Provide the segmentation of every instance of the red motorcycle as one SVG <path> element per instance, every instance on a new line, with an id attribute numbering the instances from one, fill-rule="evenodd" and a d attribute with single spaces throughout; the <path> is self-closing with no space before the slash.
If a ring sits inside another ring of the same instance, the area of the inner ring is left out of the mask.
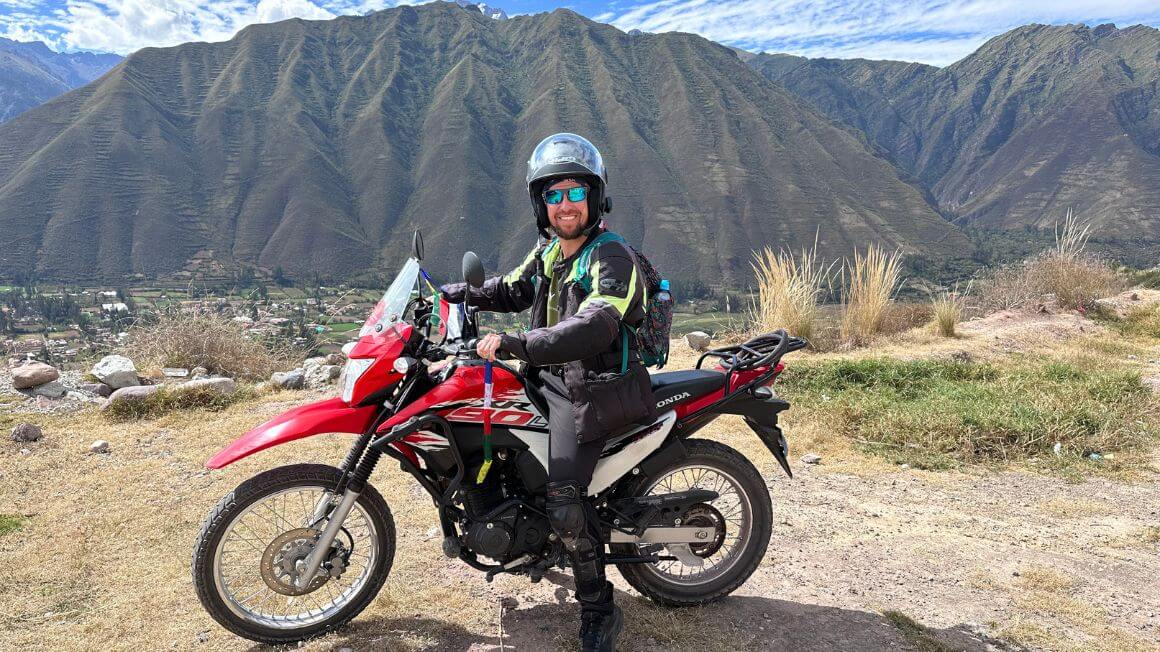
<path id="1" fill-rule="evenodd" d="M 548 441 L 545 403 L 535 384 L 507 363 L 482 361 L 474 353 L 475 309 L 441 306 L 438 298 L 413 291 L 430 277 L 421 269 L 422 241 L 416 233 L 414 251 L 363 326 L 343 373 L 342 396 L 293 409 L 246 433 L 207 462 L 215 470 L 262 450 L 319 433 L 350 433 L 358 435 L 340 466 L 295 463 L 252 476 L 222 498 L 208 515 L 194 546 L 192 574 L 202 606 L 227 630 L 254 641 L 278 645 L 307 639 L 337 629 L 360 613 L 378 593 L 391 569 L 396 543 L 394 522 L 388 504 L 369 480 L 382 455 L 395 459 L 431 495 L 441 520 L 443 553 L 485 573 L 488 581 L 500 573 L 524 574 L 536 583 L 550 567 L 566 565 L 567 556 L 550 527 L 544 507 Z M 764 481 L 752 463 L 730 446 L 689 437 L 722 414 L 740 414 L 790 476 L 785 439 L 778 425 L 778 413 L 790 407 L 770 387 L 783 367 L 780 357 L 807 344 L 780 331 L 702 354 L 696 369 L 652 375 L 658 418 L 609 438 L 588 489 L 609 549 L 608 560 L 635 589 L 663 606 L 697 605 L 727 596 L 749 578 L 761 561 L 771 537 L 772 506 Z M 474 253 L 464 255 L 464 280 L 478 288 L 484 271 Z"/>

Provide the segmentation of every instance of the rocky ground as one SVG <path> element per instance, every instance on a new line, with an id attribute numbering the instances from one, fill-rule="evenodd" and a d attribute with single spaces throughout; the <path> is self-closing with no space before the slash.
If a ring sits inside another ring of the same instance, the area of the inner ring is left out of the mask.
<path id="1" fill-rule="evenodd" d="M 972 468 L 965 472 L 930 472 L 904 469 L 827 442 L 817 425 L 796 420 L 791 409 L 785 422 L 797 477 L 786 479 L 768 453 L 740 422 L 726 417 L 698 435 L 732 444 L 754 461 L 766 479 L 776 509 L 773 536 L 766 558 L 749 582 L 729 598 L 703 608 L 664 609 L 639 596 L 612 572 L 627 619 L 622 650 L 978 650 L 1030 648 L 1052 650 L 1160 650 L 1160 454 L 1131 478 L 1059 476 L 1020 468 Z M 205 471 L 203 461 L 244 430 L 295 405 L 324 396 L 316 391 L 286 391 L 232 406 L 222 413 L 177 413 L 153 420 L 112 425 L 94 410 L 43 416 L 44 437 L 36 443 L 0 442 L 0 511 L 18 526 L 0 538 L 0 649 L 128 649 L 261 650 L 221 629 L 200 609 L 189 574 L 189 557 L 200 522 L 218 498 L 248 476 L 277 465 L 307 461 L 338 463 L 350 440 L 343 436 L 317 437 L 261 453 L 222 471 Z M 395 566 L 384 590 L 366 612 L 340 632 L 304 645 L 306 650 L 525 650 L 570 649 L 579 621 L 566 574 L 551 573 L 539 584 L 503 575 L 488 585 L 479 573 L 441 555 L 431 501 L 393 465 L 384 465 L 373 480 L 393 509 L 399 535 Z M 977 356 L 1009 356 L 1005 349 L 1036 350 L 1043 327 L 1018 332 L 976 323 L 973 333 L 944 347 L 917 334 L 905 350 L 926 345 L 933 356 L 964 349 Z M 99 437 L 109 442 L 107 453 L 91 453 L 88 444 Z M 807 465 L 797 460 L 810 450 L 821 453 L 821 464 Z M 1160 355 L 1155 347 L 1143 352 L 1142 366 Z M 673 368 L 685 368 L 690 360 L 678 356 Z"/>

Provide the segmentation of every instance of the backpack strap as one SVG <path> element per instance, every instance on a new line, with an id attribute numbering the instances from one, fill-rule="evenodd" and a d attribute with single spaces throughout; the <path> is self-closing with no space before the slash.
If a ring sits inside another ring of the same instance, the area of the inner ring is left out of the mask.
<path id="1" fill-rule="evenodd" d="M 580 283 L 587 293 L 591 293 L 591 275 L 589 270 L 592 256 L 595 250 L 602 244 L 609 242 L 616 242 L 625 243 L 624 239 L 616 233 L 604 231 L 595 238 L 586 243 L 574 267 L 573 275 L 571 279 L 573 283 Z"/>

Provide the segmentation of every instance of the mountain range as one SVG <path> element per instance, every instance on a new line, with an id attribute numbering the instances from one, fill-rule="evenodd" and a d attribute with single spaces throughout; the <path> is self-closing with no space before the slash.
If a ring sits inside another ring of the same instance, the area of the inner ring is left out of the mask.
<path id="1" fill-rule="evenodd" d="M 960 227 L 1050 229 L 1071 207 L 1091 223 L 1097 236 L 1160 246 L 1160 38 L 1148 27 L 1027 26 L 997 37 L 961 61 L 945 68 L 889 61 L 806 59 L 789 55 L 740 53 L 692 34 L 624 32 L 566 10 L 506 18 L 489 7 L 461 2 L 408 6 L 326 21 L 293 20 L 245 28 L 230 41 L 138 50 L 101 79 L 0 124 L 0 227 L 8 244 L 0 250 L 0 278 L 35 271 L 41 278 L 100 279 L 176 273 L 198 260 L 338 278 L 391 268 L 408 254 L 411 230 L 423 228 L 432 269 L 452 276 L 463 249 L 475 249 L 493 272 L 513 266 L 533 243 L 534 229 L 523 182 L 526 157 L 539 139 L 558 130 L 582 133 L 600 145 L 610 169 L 611 223 L 673 279 L 744 285 L 755 247 L 807 247 L 817 241 L 822 258 L 837 259 L 871 242 L 936 259 L 967 257 L 973 246 Z"/>
<path id="2" fill-rule="evenodd" d="M 921 191 L 847 129 L 832 123 L 746 65 L 730 49 L 697 36 L 679 33 L 630 35 L 567 10 L 500 20 L 446 2 L 323 21 L 293 20 L 245 28 L 232 41 L 141 49 L 97 82 L 66 94 L 0 126 L 0 228 L 9 244 L 0 251 L 0 276 L 35 270 L 43 278 L 110 278 L 132 273 L 167 274 L 205 256 L 230 264 L 336 277 L 391 267 L 407 255 L 412 229 L 422 227 L 433 269 L 451 275 L 465 247 L 477 250 L 492 271 L 513 266 L 534 243 L 535 231 L 524 183 L 525 160 L 539 139 L 558 130 L 582 133 L 601 146 L 610 170 L 611 225 L 646 252 L 672 278 L 736 284 L 749 279 L 753 247 L 811 244 L 817 235 L 823 256 L 838 258 L 871 241 L 907 251 L 950 256 L 967 249 L 967 239 L 933 209 Z"/>
<path id="3" fill-rule="evenodd" d="M 41 42 L 21 42 L 0 38 L 0 123 L 70 90 L 86 84 L 101 76 L 122 60 L 121 56 L 113 54 L 75 53 L 56 53 Z"/>
<path id="4" fill-rule="evenodd" d="M 938 212 L 957 223 L 1004 229 L 1032 226 L 1049 229 L 1071 208 L 1101 236 L 1156 243 L 1160 235 L 1160 30 L 1140 25 L 1118 30 L 1113 24 L 1095 27 L 1028 25 L 992 39 L 971 55 L 945 68 L 889 61 L 809 59 L 787 55 L 763 54 L 749 59 L 750 65 L 828 117 L 854 130 L 927 192 Z"/>

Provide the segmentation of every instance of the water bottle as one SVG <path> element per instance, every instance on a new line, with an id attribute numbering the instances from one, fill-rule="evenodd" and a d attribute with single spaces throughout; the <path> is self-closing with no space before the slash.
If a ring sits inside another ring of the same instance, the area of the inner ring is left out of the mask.
<path id="1" fill-rule="evenodd" d="M 672 300 L 670 292 L 670 285 L 668 280 L 661 280 L 659 283 L 659 291 L 655 299 L 660 302 L 669 302 Z"/>

